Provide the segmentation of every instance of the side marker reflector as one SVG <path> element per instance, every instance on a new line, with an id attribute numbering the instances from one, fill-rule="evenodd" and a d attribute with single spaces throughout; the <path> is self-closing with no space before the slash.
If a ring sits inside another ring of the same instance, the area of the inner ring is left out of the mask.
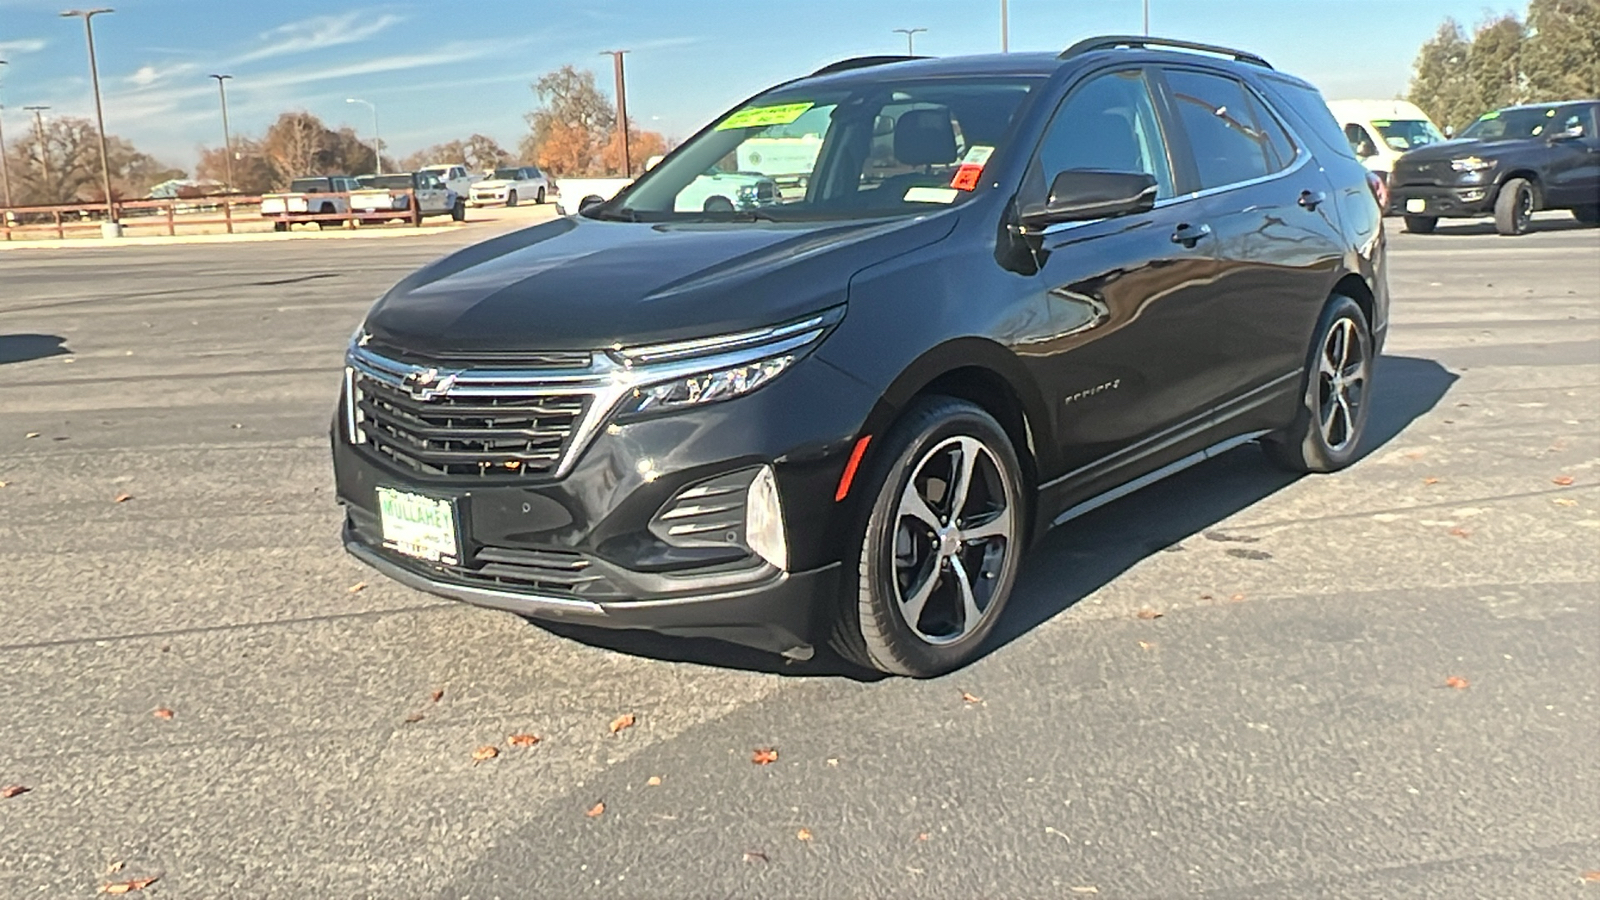
<path id="1" fill-rule="evenodd" d="M 862 435 L 854 445 L 838 485 L 835 496 L 835 502 L 842 502 L 847 496 L 860 463 L 871 439 L 871 435 Z"/>

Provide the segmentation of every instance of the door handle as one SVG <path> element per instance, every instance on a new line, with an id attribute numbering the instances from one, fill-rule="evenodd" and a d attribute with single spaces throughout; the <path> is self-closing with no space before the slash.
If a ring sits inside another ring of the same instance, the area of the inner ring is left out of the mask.
<path id="1" fill-rule="evenodd" d="M 1314 211 L 1319 205 L 1326 201 L 1326 194 L 1319 191 L 1315 192 L 1308 190 L 1302 192 L 1299 196 L 1298 201 L 1298 205 L 1310 211 Z"/>
<path id="2" fill-rule="evenodd" d="M 1172 242 L 1181 244 L 1186 248 L 1192 249 L 1198 241 L 1212 234 L 1212 229 L 1206 224 L 1192 225 L 1185 223 L 1178 226 L 1171 235 Z"/>

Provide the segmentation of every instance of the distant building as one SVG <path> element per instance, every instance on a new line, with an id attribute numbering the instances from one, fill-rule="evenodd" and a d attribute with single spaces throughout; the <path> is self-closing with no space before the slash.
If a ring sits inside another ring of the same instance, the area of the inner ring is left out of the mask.
<path id="1" fill-rule="evenodd" d="M 173 199 L 181 197 L 190 197 L 205 196 L 222 192 L 224 187 L 223 183 L 211 180 L 172 179 L 152 186 L 148 194 L 149 199 Z"/>

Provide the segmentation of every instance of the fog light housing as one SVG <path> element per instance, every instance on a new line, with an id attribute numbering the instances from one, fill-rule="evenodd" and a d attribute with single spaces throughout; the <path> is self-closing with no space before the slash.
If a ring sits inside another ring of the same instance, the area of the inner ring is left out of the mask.
<path id="1" fill-rule="evenodd" d="M 780 570 L 788 570 L 787 548 L 783 522 L 781 502 L 772 467 L 763 465 L 750 484 L 746 496 L 746 542 L 752 551 Z"/>
<path id="2" fill-rule="evenodd" d="M 1463 190 L 1459 192 L 1460 200 L 1464 202 L 1475 202 L 1483 199 L 1486 195 L 1485 189 L 1473 189 Z"/>

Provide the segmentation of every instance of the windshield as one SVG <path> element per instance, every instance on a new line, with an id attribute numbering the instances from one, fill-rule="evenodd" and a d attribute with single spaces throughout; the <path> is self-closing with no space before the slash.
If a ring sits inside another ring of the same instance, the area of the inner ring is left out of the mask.
<path id="1" fill-rule="evenodd" d="M 1375 120 L 1371 123 L 1376 127 L 1385 143 L 1391 148 L 1402 152 L 1443 140 L 1442 134 L 1428 120 Z"/>
<path id="2" fill-rule="evenodd" d="M 306 178 L 292 180 L 288 191 L 300 193 L 329 192 L 329 181 L 325 178 Z"/>
<path id="3" fill-rule="evenodd" d="M 679 148 L 613 202 L 592 208 L 591 215 L 643 221 L 732 218 L 795 219 L 837 219 L 924 212 L 956 205 L 974 194 L 983 165 L 1006 135 L 1009 123 L 1038 78 L 972 77 L 876 83 L 829 89 L 782 88 L 749 102 Z"/>
<path id="4" fill-rule="evenodd" d="M 521 180 L 521 170 L 513 168 L 503 168 L 494 170 L 491 177 L 497 180 Z"/>
<path id="5" fill-rule="evenodd" d="M 372 187 L 391 189 L 404 189 L 412 187 L 412 176 L 408 174 L 388 175 L 372 176 L 362 182 Z"/>
<path id="6" fill-rule="evenodd" d="M 1552 128 L 1551 123 L 1557 113 L 1556 107 L 1537 107 L 1506 110 L 1487 113 L 1463 131 L 1460 136 L 1466 139 L 1489 140 L 1505 140 L 1534 138 L 1542 136 Z"/>

